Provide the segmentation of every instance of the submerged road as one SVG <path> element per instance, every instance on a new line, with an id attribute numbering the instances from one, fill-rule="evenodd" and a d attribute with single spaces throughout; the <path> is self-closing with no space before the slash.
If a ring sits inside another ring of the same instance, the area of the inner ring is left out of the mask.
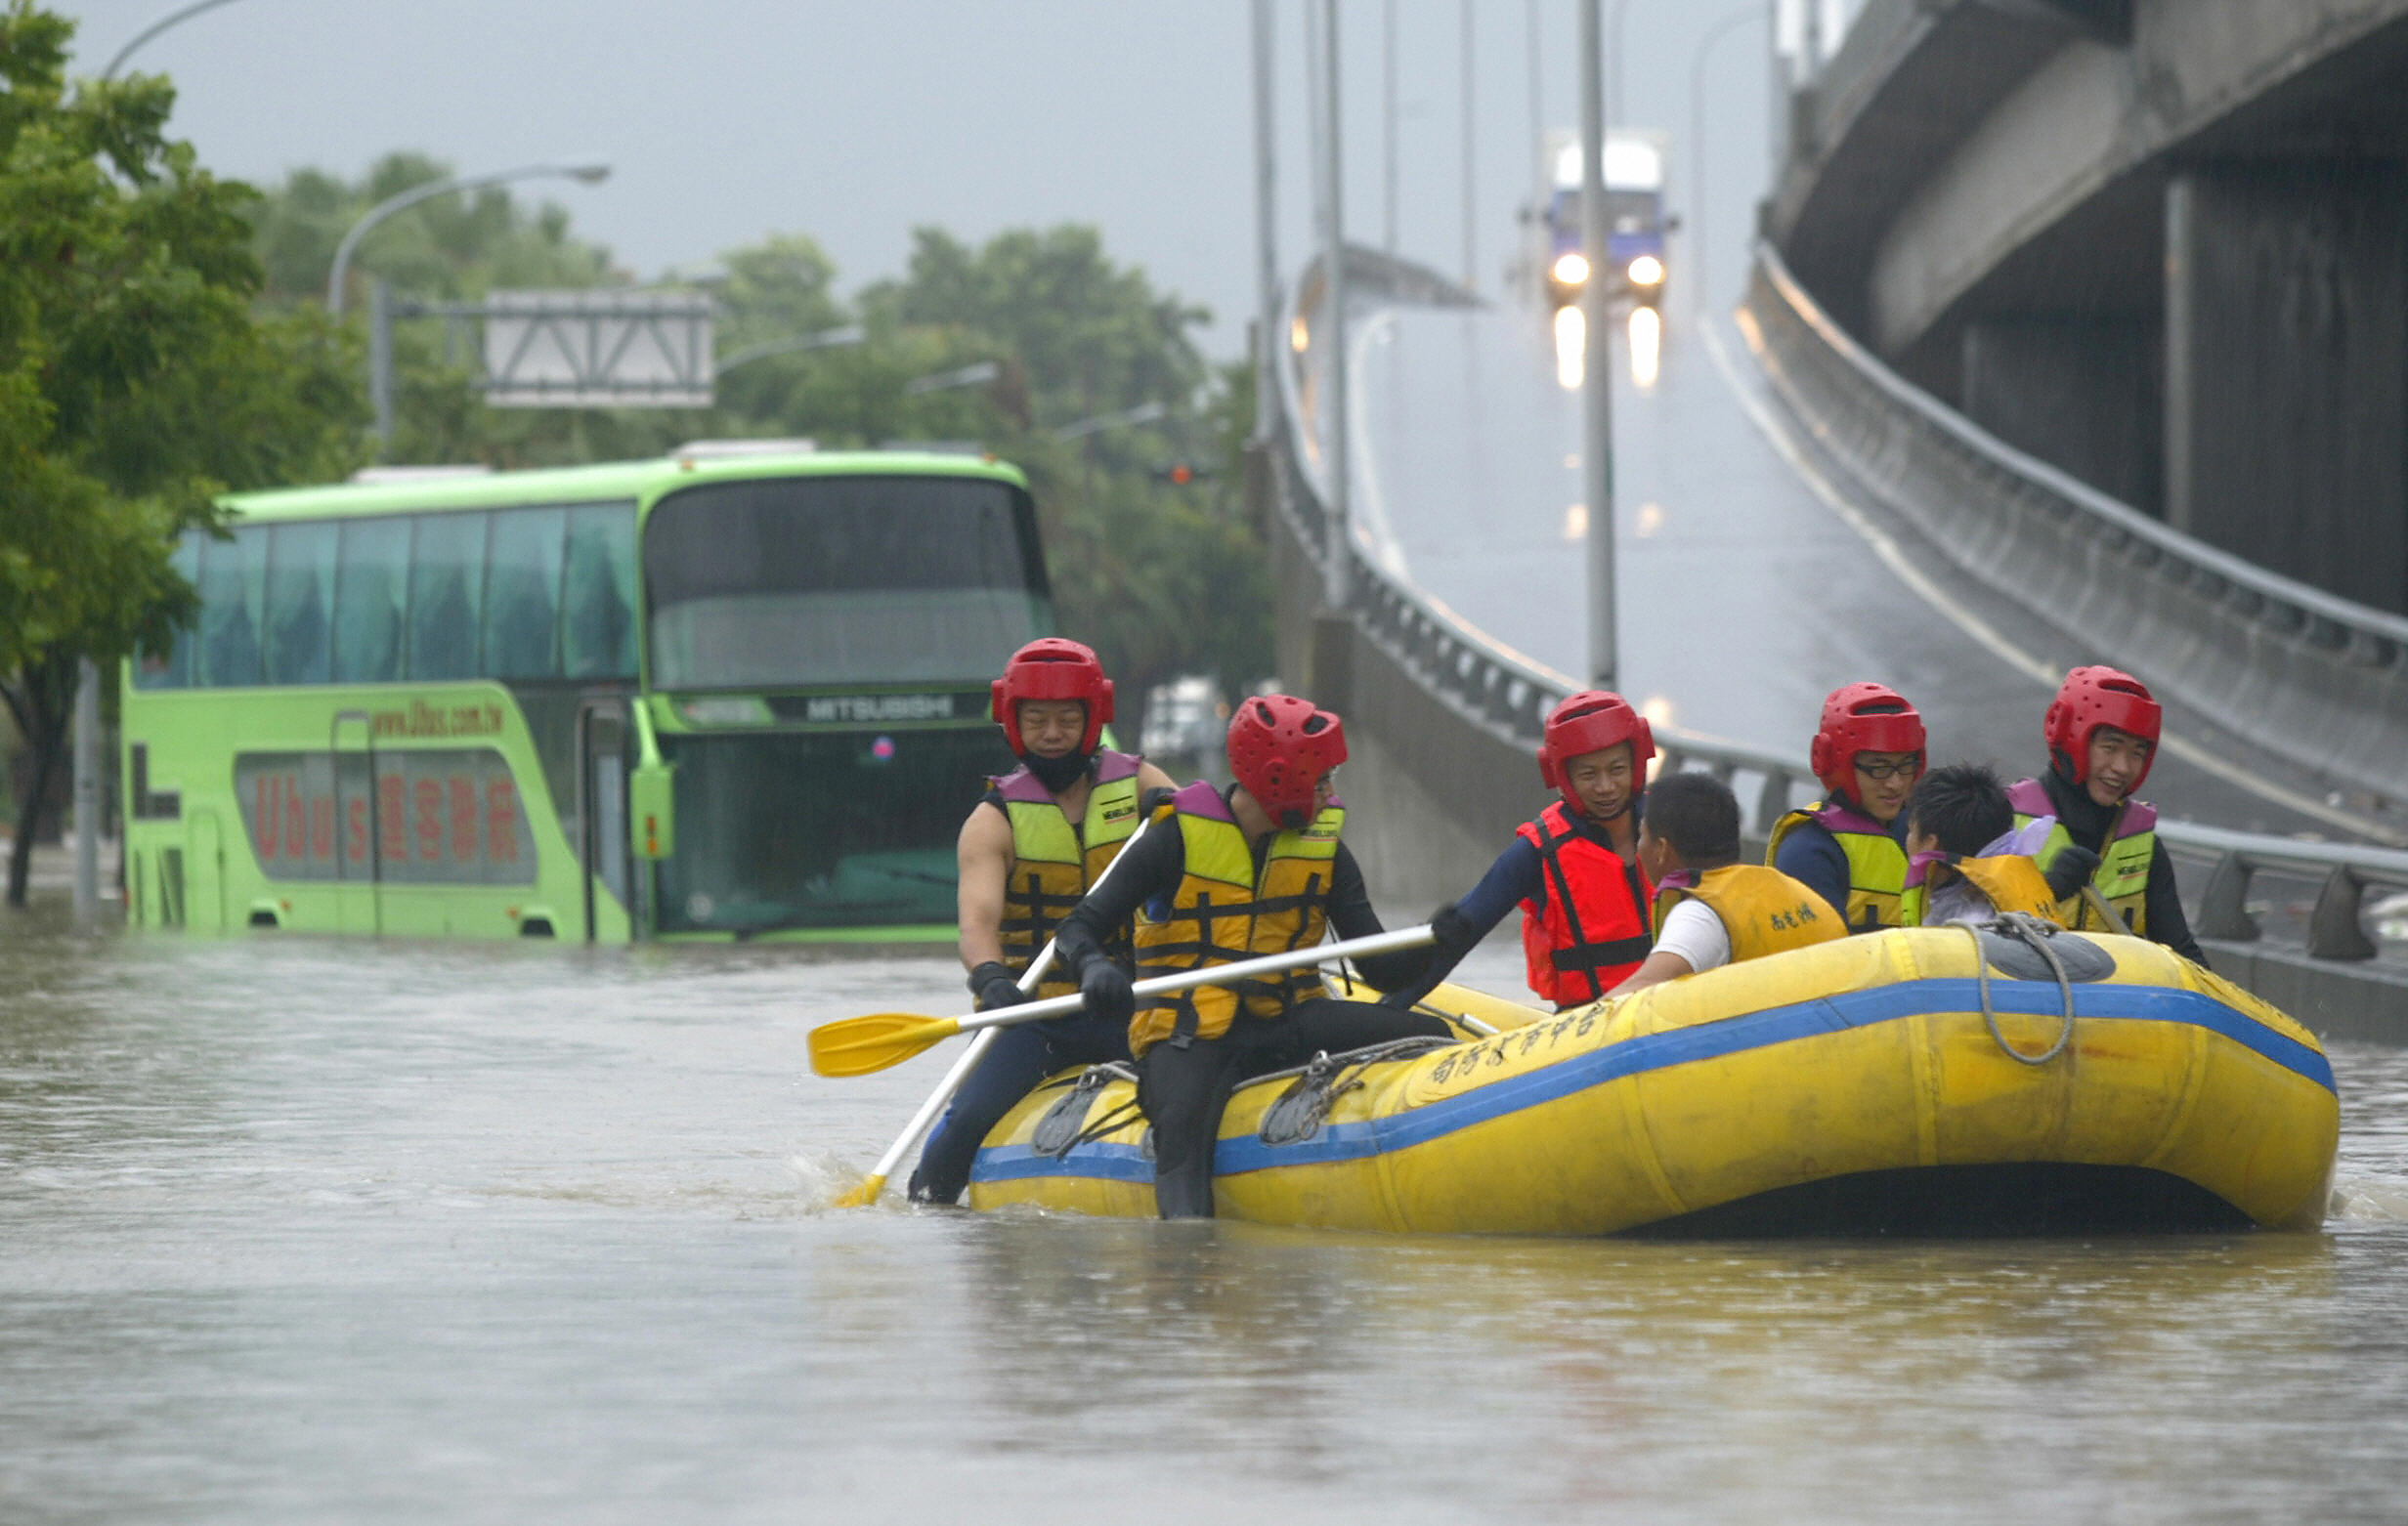
<path id="1" fill-rule="evenodd" d="M 1898 533 L 1890 548 L 1906 575 L 1835 508 L 1761 428 L 1750 407 L 1774 408 L 1736 325 L 1720 316 L 1710 336 L 1686 321 L 1677 308 L 1656 338 L 1619 324 L 1614 335 L 1619 663 L 1625 692 L 1660 721 L 1803 759 L 1825 694 L 1843 683 L 1867 678 L 1897 686 L 1927 717 L 1934 761 L 1990 761 L 2012 779 L 2041 765 L 2040 721 L 2055 686 L 2039 675 L 2099 657 L 2072 649 L 1985 590 L 1963 586 L 1929 546 Z M 1388 309 L 1358 317 L 1355 503 L 1358 525 L 1387 565 L 1506 645 L 1575 678 L 1586 671 L 1586 529 L 1581 498 L 1579 399 L 1546 315 L 1510 298 L 1478 313 Z M 2177 738 L 2145 789 L 2168 815 L 2250 830 L 2334 834 L 2337 822 L 2306 803 L 2243 787 L 2205 738 Z M 1963 620 L 2006 634 L 2007 656 L 1967 631 Z"/>
<path id="2" fill-rule="evenodd" d="M 829 1210 L 951 1059 L 949 1049 L 851 1081 L 802 1072 L 809 1026 L 864 1010 L 958 1008 L 959 972 L 942 959 L 816 961 L 794 948 L 580 948 L 293 938 L 76 937 L 57 903 L 0 927 L 0 1517 L 10 1522 L 405 1523 L 752 1526 L 806 1521 L 1025 1521 L 1111 1515 L 1182 1522 L 2177 1520 L 2393 1518 L 2408 1443 L 2408 1369 L 2396 1357 L 2408 1281 L 2408 1051 L 2341 1047 L 2334 1056 L 2348 1120 L 2330 1232 L 2068 1241 L 1694 1243 L 1366 1235 L 906 1208 Z M 1472 978 L 1514 990 L 1518 950 L 1476 954 Z"/>

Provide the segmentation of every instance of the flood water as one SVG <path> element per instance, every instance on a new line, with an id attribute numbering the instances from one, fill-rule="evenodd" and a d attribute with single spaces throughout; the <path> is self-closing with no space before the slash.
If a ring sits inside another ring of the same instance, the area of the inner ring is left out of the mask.
<path id="1" fill-rule="evenodd" d="M 275 940 L 76 939 L 38 912 L 0 930 L 0 1517 L 10 1522 L 732 1522 L 823 1520 L 2152 1520 L 2398 1518 L 2408 1439 L 2408 1055 L 2344 1047 L 2342 1208 L 2327 1233 L 2077 1243 L 1664 1244 L 1414 1239 L 907 1209 L 828 1210 L 934 1081 L 943 1055 L 853 1082 L 811 1078 L 802 1039 L 812 1023 L 863 1010 L 955 1010 L 959 977 L 938 959 L 814 963 L 783 951 L 586 951 Z M 1492 944 L 1481 983 L 1510 991 L 1515 971 Z"/>

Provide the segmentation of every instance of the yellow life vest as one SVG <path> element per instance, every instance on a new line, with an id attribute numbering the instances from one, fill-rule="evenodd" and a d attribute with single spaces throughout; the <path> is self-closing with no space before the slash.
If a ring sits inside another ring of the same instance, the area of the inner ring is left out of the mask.
<path id="1" fill-rule="evenodd" d="M 1785 813 L 1771 830 L 1765 865 L 1774 868 L 1782 843 L 1791 831 L 1811 821 L 1831 834 L 1847 858 L 1849 882 L 1845 932 L 1864 932 L 1914 924 L 1902 914 L 1902 900 L 1907 880 L 1908 861 L 1903 847 L 1887 827 L 1840 801 L 1821 802 Z"/>
<path id="2" fill-rule="evenodd" d="M 1138 756 L 1105 750 L 1096 753 L 1081 826 L 1075 829 L 1054 795 L 1024 768 L 993 781 L 987 801 L 1005 812 L 1012 832 L 1014 860 L 1008 873 L 999 938 L 1006 963 L 1016 973 L 1024 970 L 1136 829 L 1139 819 Z M 1075 994 L 1079 986 L 1066 978 L 1048 978 L 1036 988 L 1039 998 Z M 1129 947 L 1124 929 L 1104 948 L 1107 954 L 1126 961 Z"/>
<path id="3" fill-rule="evenodd" d="M 1678 870 L 1658 886 L 1654 926 L 1659 939 L 1670 909 L 1684 899 L 1696 899 L 1715 912 L 1729 934 L 1732 963 L 1846 937 L 1827 902 L 1808 885 L 1777 869 L 1754 865 L 1731 865 L 1703 871 Z"/>
<path id="4" fill-rule="evenodd" d="M 1955 860 L 1949 866 L 1986 895 L 1997 912 L 2021 911 L 2065 926 L 2065 914 L 2035 859 L 2027 855 L 2003 854 L 1986 857 L 1967 857 Z M 1930 891 L 1918 874 L 1906 892 L 1906 909 L 1913 919 L 1908 925 L 1923 925 Z"/>
<path id="5" fill-rule="evenodd" d="M 1271 835 L 1258 875 L 1251 844 L 1217 789 L 1202 783 L 1183 787 L 1158 814 L 1175 818 L 1183 849 L 1183 876 L 1166 901 L 1140 908 L 1133 932 L 1140 980 L 1318 945 L 1327 926 L 1327 906 L 1345 810 L 1333 802 L 1302 829 L 1282 829 Z M 1280 1018 L 1294 1001 L 1319 989 L 1318 972 L 1307 969 L 1228 986 L 1198 987 L 1137 1009 L 1129 1033 L 1133 1057 L 1163 1039 L 1180 1036 L 1212 1039 L 1226 1033 L 1238 1014 L 1265 1020 Z"/>
<path id="6" fill-rule="evenodd" d="M 2109 828 L 2090 884 L 2128 926 L 2108 927 L 2080 894 L 2059 903 L 2056 921 L 2075 930 L 2093 929 L 2147 937 L 2146 893 L 2156 849 L 2156 808 L 2139 800 L 2128 800 L 2121 804 Z M 2026 779 L 2008 789 L 2018 830 L 2043 816 L 2055 816 L 2055 809 L 2040 780 Z M 2049 831 L 2034 860 L 2043 870 L 2073 839 L 2061 820 Z"/>

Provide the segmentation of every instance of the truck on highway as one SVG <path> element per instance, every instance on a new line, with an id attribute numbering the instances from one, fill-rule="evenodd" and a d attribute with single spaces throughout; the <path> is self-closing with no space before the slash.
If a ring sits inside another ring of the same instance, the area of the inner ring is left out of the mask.
<path id="1" fill-rule="evenodd" d="M 1609 226 L 1608 295 L 1651 307 L 1658 304 L 1667 274 L 1666 239 L 1679 221 L 1665 212 L 1664 199 L 1669 144 L 1666 134 L 1651 130 L 1613 129 L 1606 137 L 1604 162 Z M 1576 302 L 1593 274 L 1584 247 L 1581 208 L 1582 153 L 1578 136 L 1568 129 L 1549 132 L 1543 148 L 1550 170 L 1550 191 L 1542 219 L 1545 241 L 1543 281 L 1552 306 L 1561 308 Z"/>

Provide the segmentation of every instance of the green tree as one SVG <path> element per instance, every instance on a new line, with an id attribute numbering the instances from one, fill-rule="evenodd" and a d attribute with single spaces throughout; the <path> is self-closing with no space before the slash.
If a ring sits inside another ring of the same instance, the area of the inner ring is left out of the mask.
<path id="1" fill-rule="evenodd" d="M 156 76 L 66 87 L 64 65 L 72 23 L 24 0 L 0 11 L 0 691 L 30 752 L 30 786 L 21 803 L 6 895 L 22 905 L 35 827 L 47 787 L 62 759 L 79 658 L 111 666 L 138 645 L 164 645 L 192 610 L 193 590 L 168 565 L 174 537 L 187 527 L 213 523 L 212 496 L 222 488 L 339 476 L 351 464 L 361 408 L 354 357 L 321 318 L 304 313 L 262 322 L 250 309 L 261 280 L 244 213 L 255 192 L 201 170 L 189 146 L 165 137 L 173 91 Z"/>
<path id="2" fill-rule="evenodd" d="M 477 342 L 475 334 L 448 331 L 445 321 L 429 318 L 398 323 L 395 332 L 396 427 L 384 458 L 403 463 L 479 462 L 504 469 L 658 454 L 695 432 L 700 414 L 691 411 L 489 408 L 475 380 L 474 358 L 456 341 Z M 355 252 L 345 294 L 355 332 L 364 338 L 369 282 L 382 278 L 404 297 L 471 302 L 497 288 L 580 288 L 629 283 L 606 247 L 574 234 L 569 214 L 553 202 L 521 202 L 502 186 L 431 198 L 375 226 Z M 264 274 L 263 299 L 280 309 L 314 308 L 323 297 L 335 250 L 349 230 L 379 201 L 452 174 L 454 166 L 423 154 L 397 151 L 383 156 L 356 183 L 314 167 L 297 170 L 252 207 L 253 248 Z"/>
<path id="3" fill-rule="evenodd" d="M 1252 403 L 1245 368 L 1208 365 L 1192 339 L 1207 312 L 1154 286 L 1142 269 L 1115 264 L 1093 227 L 1010 230 L 975 246 L 935 228 L 917 229 L 906 271 L 843 300 L 833 260 L 808 235 L 782 233 L 723 254 L 712 276 L 720 356 L 854 323 L 866 331 L 861 344 L 759 357 L 728 373 L 711 411 L 493 409 L 483 404 L 464 356 L 446 363 L 435 322 L 403 323 L 397 336 L 398 427 L 387 457 L 414 463 L 479 461 L 502 468 L 657 454 L 694 436 L 805 436 L 837 449 L 904 441 L 970 441 L 1026 469 L 1041 508 L 1062 629 L 1097 646 L 1120 679 L 1125 728 L 1136 731 L 1151 685 L 1198 669 L 1237 689 L 1270 670 L 1269 601 L 1264 537 L 1242 515 L 1239 459 Z M 377 230 L 356 263 L 412 296 L 473 297 L 498 284 L 578 286 L 627 279 L 553 207 L 531 214 L 496 188 L 474 197 L 439 197 Z M 448 173 L 450 167 L 419 155 L 391 154 L 357 186 L 316 169 L 294 172 L 257 213 L 258 248 L 275 291 L 295 302 L 315 297 L 341 233 L 376 199 Z M 1000 367 L 994 385 L 913 394 L 913 380 L 984 360 Z M 1057 439 L 1069 427 L 1151 404 L 1157 421 Z M 1174 487 L 1157 474 L 1175 460 L 1212 469 L 1202 481 Z"/>
<path id="4" fill-rule="evenodd" d="M 1030 472 L 1044 518 L 1060 623 L 1066 633 L 1095 645 L 1117 678 L 1125 727 L 1135 734 L 1150 688 L 1183 672 L 1207 671 L 1234 690 L 1268 673 L 1271 664 L 1268 562 L 1262 535 L 1237 507 L 1242 426 L 1231 433 L 1232 375 L 1208 366 L 1190 336 L 1210 313 L 1155 288 L 1141 270 L 1111 263 L 1096 229 L 1068 225 L 1047 230 L 1010 230 L 975 249 L 935 229 L 919 229 L 906 274 L 862 294 L 874 341 L 882 324 L 943 335 L 964 358 L 1001 358 L 1025 388 L 1025 400 L 990 399 L 984 440 Z M 1147 405 L 1163 409 L 1157 423 L 1100 429 L 1065 444 L 1054 432 Z M 1214 475 L 1186 487 L 1165 484 L 1156 472 L 1175 461 L 1210 466 Z"/>

